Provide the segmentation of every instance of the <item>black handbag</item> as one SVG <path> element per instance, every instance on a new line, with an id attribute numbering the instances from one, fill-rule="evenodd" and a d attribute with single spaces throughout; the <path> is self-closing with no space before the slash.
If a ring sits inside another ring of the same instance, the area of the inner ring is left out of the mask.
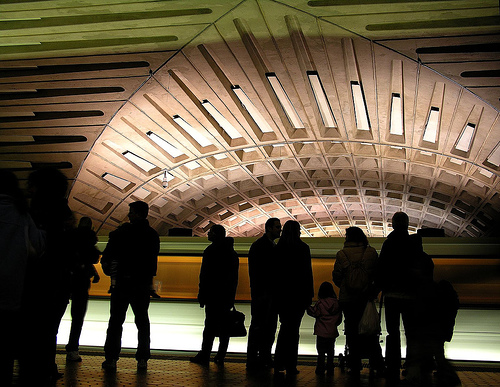
<path id="1" fill-rule="evenodd" d="M 243 337 L 247 335 L 247 331 L 244 324 L 245 320 L 245 314 L 237 310 L 233 307 L 230 311 L 229 316 L 228 331 L 230 337 Z"/>

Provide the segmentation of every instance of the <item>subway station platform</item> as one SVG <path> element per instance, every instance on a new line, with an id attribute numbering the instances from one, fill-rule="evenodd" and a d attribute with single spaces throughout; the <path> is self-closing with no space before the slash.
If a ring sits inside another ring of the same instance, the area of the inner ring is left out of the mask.
<path id="1" fill-rule="evenodd" d="M 137 339 L 137 333 L 130 308 L 124 326 L 122 344 L 123 348 L 116 372 L 106 372 L 100 368 L 104 357 L 103 348 L 109 316 L 109 298 L 95 298 L 90 300 L 80 342 L 81 363 L 66 363 L 64 349 L 69 333 L 71 319 L 68 307 L 59 329 L 57 364 L 64 376 L 56 382 L 56 386 L 230 386 L 275 386 L 282 385 L 305 386 L 323 386 L 327 385 L 346 386 L 386 386 L 384 379 L 371 378 L 367 367 L 363 370 L 359 384 L 336 368 L 332 377 L 320 377 L 315 374 L 316 351 L 313 330 L 314 319 L 306 315 L 303 319 L 300 332 L 299 365 L 300 374 L 295 377 L 275 377 L 272 372 L 257 374 L 248 374 L 245 367 L 246 337 L 230 339 L 228 360 L 223 368 L 211 363 L 209 368 L 190 363 L 189 358 L 195 354 L 201 346 L 204 312 L 195 301 L 152 300 L 150 308 L 152 358 L 149 362 L 147 371 L 138 371 L 134 356 Z M 464 386 L 500 386 L 500 309 L 469 309 L 459 309 L 453 340 L 446 345 L 446 355 L 454 363 Z M 336 342 L 336 356 L 344 351 L 345 341 L 342 324 L 339 328 L 340 336 Z M 241 302 L 236 308 L 245 313 L 247 329 L 250 323 L 250 304 Z M 384 330 L 380 339 L 386 338 Z"/>

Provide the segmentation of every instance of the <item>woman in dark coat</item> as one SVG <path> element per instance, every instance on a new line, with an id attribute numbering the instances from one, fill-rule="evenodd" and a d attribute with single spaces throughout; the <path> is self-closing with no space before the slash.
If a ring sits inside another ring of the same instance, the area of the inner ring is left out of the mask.
<path id="1" fill-rule="evenodd" d="M 275 266 L 276 286 L 274 294 L 280 322 L 280 328 L 277 341 L 274 363 L 275 371 L 279 372 L 286 370 L 287 374 L 298 374 L 297 363 L 300 324 L 306 309 L 310 306 L 314 293 L 313 278 L 311 262 L 311 256 L 309 246 L 300 239 L 300 223 L 290 220 L 285 223 L 280 240 L 277 244 L 275 252 L 276 256 Z"/>
<path id="2" fill-rule="evenodd" d="M 201 265 L 198 300 L 201 308 L 205 307 L 205 324 L 201 351 L 194 357 L 189 360 L 194 363 L 208 365 L 213 344 L 215 337 L 219 337 L 219 349 L 213 361 L 219 365 L 223 365 L 229 342 L 229 335 L 227 326 L 230 316 L 230 311 L 234 305 L 238 280 L 239 258 L 233 247 L 234 242 L 233 238 L 225 236 L 225 228 L 220 225 L 213 225 L 208 233 L 208 240 L 212 242 L 204 251 Z"/>
<path id="3" fill-rule="evenodd" d="M 334 283 L 340 288 L 339 300 L 344 316 L 344 322 L 346 339 L 349 350 L 348 365 L 352 374 L 359 374 L 361 367 L 361 355 L 362 343 L 370 353 L 370 367 L 379 372 L 383 372 L 383 359 L 377 335 L 361 337 L 358 332 L 359 324 L 368 301 L 373 300 L 379 292 L 373 284 L 378 260 L 377 251 L 369 245 L 367 237 L 359 227 L 348 227 L 346 231 L 346 237 L 343 249 L 337 252 L 335 264 L 332 274 Z"/>

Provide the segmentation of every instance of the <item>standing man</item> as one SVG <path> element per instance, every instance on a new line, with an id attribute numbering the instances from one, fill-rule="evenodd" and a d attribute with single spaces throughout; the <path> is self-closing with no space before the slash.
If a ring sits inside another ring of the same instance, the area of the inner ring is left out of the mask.
<path id="1" fill-rule="evenodd" d="M 279 219 L 275 218 L 269 218 L 265 224 L 265 234 L 253 243 L 249 251 L 248 262 L 251 292 L 251 312 L 252 316 L 249 331 L 247 351 L 247 369 L 253 369 L 264 367 L 272 367 L 272 359 L 271 350 L 274 342 L 277 325 L 277 312 L 272 301 L 272 285 L 275 280 L 272 276 L 274 272 L 272 268 L 275 258 L 275 240 L 281 236 L 281 224 Z"/>
<path id="2" fill-rule="evenodd" d="M 136 354 L 137 365 L 139 369 L 147 369 L 147 362 L 150 357 L 150 325 L 148 311 L 150 300 L 150 291 L 153 278 L 156 274 L 159 249 L 159 237 L 156 231 L 150 227 L 147 218 L 149 207 L 147 203 L 141 201 L 137 201 L 129 204 L 129 212 L 128 216 L 130 223 L 123 224 L 116 230 L 110 233 L 108 243 L 103 253 L 101 263 L 105 274 L 113 276 L 116 280 L 116 284 L 112 289 L 110 307 L 110 317 L 104 349 L 106 359 L 102 364 L 103 369 L 115 370 L 121 349 L 122 326 L 125 320 L 128 306 L 132 307 L 138 332 L 138 346 Z"/>
<path id="3" fill-rule="evenodd" d="M 379 266 L 376 278 L 377 285 L 382 289 L 384 298 L 387 335 L 386 342 L 386 354 L 387 378 L 391 381 L 399 381 L 401 364 L 400 317 L 402 318 L 407 344 L 407 351 L 406 362 L 408 368 L 413 367 L 417 356 L 419 326 L 416 322 L 415 310 L 419 288 L 428 278 L 432 279 L 433 261 L 423 252 L 422 239 L 418 234 L 410 235 L 408 234 L 409 218 L 405 212 L 396 212 L 392 218 L 392 231 L 384 242 L 382 246 L 379 258 Z"/>

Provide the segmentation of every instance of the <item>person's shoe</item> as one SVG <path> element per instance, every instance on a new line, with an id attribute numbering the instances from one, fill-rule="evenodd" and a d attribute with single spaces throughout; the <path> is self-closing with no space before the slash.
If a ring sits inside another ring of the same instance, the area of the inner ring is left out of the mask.
<path id="1" fill-rule="evenodd" d="M 296 368 L 291 368 L 293 369 L 286 369 L 286 375 L 288 376 L 292 376 L 297 375 L 301 372 Z"/>
<path id="2" fill-rule="evenodd" d="M 111 359 L 106 359 L 102 364 L 102 368 L 106 370 L 115 371 L 117 368 L 117 360 Z"/>
<path id="3" fill-rule="evenodd" d="M 199 353 L 197 355 L 191 358 L 190 357 L 190 362 L 193 363 L 205 366 L 208 366 L 209 364 L 210 358 L 206 356 Z"/>
<path id="4" fill-rule="evenodd" d="M 147 364 L 147 360 L 145 359 L 139 359 L 137 362 L 137 368 L 142 370 L 146 370 L 148 366 Z"/>
<path id="5" fill-rule="evenodd" d="M 323 375 L 325 372 L 325 368 L 320 366 L 317 366 L 315 370 L 315 374 L 319 375 Z"/>
<path id="6" fill-rule="evenodd" d="M 224 367 L 224 358 L 223 358 L 216 356 L 215 356 L 213 360 L 216 365 L 217 363 L 217 365 L 222 367 L 223 365 Z"/>
<path id="7" fill-rule="evenodd" d="M 80 356 L 78 351 L 72 351 L 68 352 L 66 357 L 66 361 L 75 362 L 81 362 L 82 360 L 81 356 Z"/>

